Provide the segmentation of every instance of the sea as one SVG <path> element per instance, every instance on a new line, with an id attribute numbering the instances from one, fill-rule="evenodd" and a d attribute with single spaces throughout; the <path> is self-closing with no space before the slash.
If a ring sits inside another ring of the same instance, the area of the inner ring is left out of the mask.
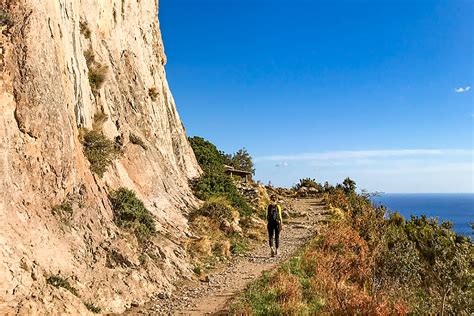
<path id="1" fill-rule="evenodd" d="M 378 196 L 372 197 L 372 200 L 375 205 L 383 205 L 391 211 L 397 211 L 407 219 L 412 215 L 421 216 L 423 213 L 429 217 L 438 217 L 439 221 L 446 220 L 454 223 L 454 230 L 459 234 L 474 237 L 474 231 L 471 227 L 470 223 L 474 222 L 474 193 L 445 193 L 441 194 L 437 193 L 383 193 Z"/>

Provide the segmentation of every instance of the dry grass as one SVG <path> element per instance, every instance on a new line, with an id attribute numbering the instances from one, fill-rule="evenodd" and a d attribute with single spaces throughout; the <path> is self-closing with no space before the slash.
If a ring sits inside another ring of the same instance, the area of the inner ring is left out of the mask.
<path id="1" fill-rule="evenodd" d="M 108 66 L 95 63 L 89 68 L 89 77 L 88 75 L 90 85 L 93 92 L 93 93 L 97 93 L 103 86 L 105 83 L 107 79 L 108 71 Z"/>
<path id="2" fill-rule="evenodd" d="M 95 54 L 91 47 L 84 51 L 84 55 L 86 62 L 87 66 L 90 67 L 95 63 Z"/>
<path id="3" fill-rule="evenodd" d="M 282 308 L 283 312 L 289 312 L 294 309 L 295 306 L 300 304 L 303 298 L 303 294 L 302 287 L 298 278 L 298 277 L 284 270 L 279 270 L 270 281 L 270 285 L 271 289 L 275 291 L 277 297 L 277 301 Z"/>
<path id="4" fill-rule="evenodd" d="M 102 111 L 100 111 L 96 113 L 95 112 L 93 122 L 93 126 L 92 126 L 94 131 L 101 131 L 104 123 L 107 121 L 108 117 L 109 116 Z"/>
<path id="5" fill-rule="evenodd" d="M 231 203 L 226 197 L 222 196 L 215 196 L 208 199 L 201 208 L 196 210 L 190 214 L 191 219 L 197 216 L 204 216 L 216 221 L 219 222 L 225 219 L 230 222 L 231 222 L 239 218 L 239 214 L 231 204 Z"/>
<path id="6" fill-rule="evenodd" d="M 79 24 L 80 32 L 86 39 L 90 39 L 91 35 L 91 32 L 88 25 L 87 21 L 80 21 Z"/>
<path id="7" fill-rule="evenodd" d="M 91 89 L 94 94 L 95 94 L 102 88 L 105 83 L 107 79 L 108 71 L 108 66 L 100 64 L 95 57 L 95 53 L 90 46 L 88 49 L 84 51 L 84 56 L 89 72 L 88 77 Z"/>

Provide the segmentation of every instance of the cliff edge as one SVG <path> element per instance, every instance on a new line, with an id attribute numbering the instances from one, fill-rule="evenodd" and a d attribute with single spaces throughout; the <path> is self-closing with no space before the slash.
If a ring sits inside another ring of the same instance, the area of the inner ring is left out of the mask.
<path id="1" fill-rule="evenodd" d="M 120 312 L 132 303 L 145 301 L 154 293 L 168 292 L 175 278 L 191 274 L 185 247 L 187 229 L 186 212 L 197 203 L 187 182 L 201 172 L 188 142 L 166 79 L 165 68 L 166 59 L 157 17 L 158 0 L 0 0 L 0 70 L 0 224 L 0 313 L 36 313 L 50 312 L 87 313 L 84 302 L 101 307 L 103 311 Z M 144 244 L 134 234 L 115 226 L 108 194 L 120 186 L 135 191 L 154 217 L 158 233 Z M 103 177 L 92 172 L 81 141 L 81 132 L 98 128 L 122 153 L 107 169 Z"/>

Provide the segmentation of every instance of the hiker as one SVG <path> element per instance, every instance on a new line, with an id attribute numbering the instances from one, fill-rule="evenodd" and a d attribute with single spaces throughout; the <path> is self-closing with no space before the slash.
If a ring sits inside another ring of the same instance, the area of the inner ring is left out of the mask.
<path id="1" fill-rule="evenodd" d="M 272 257 L 278 254 L 279 241 L 279 237 L 282 226 L 282 211 L 281 206 L 277 204 L 277 197 L 271 194 L 270 203 L 268 207 L 266 216 L 267 220 L 267 228 L 269 236 L 269 243 L 271 251 L 271 255 Z M 275 249 L 273 246 L 273 235 L 275 238 Z"/>

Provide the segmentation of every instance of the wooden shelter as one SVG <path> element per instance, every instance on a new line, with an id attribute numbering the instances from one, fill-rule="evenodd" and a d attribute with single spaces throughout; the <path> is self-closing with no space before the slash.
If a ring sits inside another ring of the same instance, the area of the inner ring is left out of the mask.
<path id="1" fill-rule="evenodd" d="M 231 166 L 225 165 L 225 173 L 229 175 L 233 178 L 236 176 L 243 180 L 245 182 L 252 180 L 252 173 L 244 170 L 240 170 L 235 168 Z"/>

